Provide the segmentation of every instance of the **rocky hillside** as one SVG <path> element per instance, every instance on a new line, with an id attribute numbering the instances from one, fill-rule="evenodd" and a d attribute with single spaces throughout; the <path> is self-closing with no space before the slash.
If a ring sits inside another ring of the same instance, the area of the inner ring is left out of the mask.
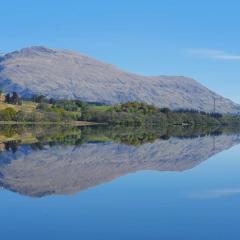
<path id="1" fill-rule="evenodd" d="M 47 96 L 56 98 L 79 99 L 91 102 L 100 102 L 110 104 L 129 101 L 139 101 L 149 103 L 161 107 L 168 107 L 172 109 L 183 108 L 192 108 L 209 112 L 213 110 L 213 99 L 216 98 L 216 108 L 218 112 L 231 113 L 236 113 L 240 112 L 240 106 L 214 93 L 194 80 L 189 78 L 178 76 L 168 76 L 146 77 L 122 71 L 112 65 L 106 64 L 78 53 L 64 50 L 55 50 L 42 47 L 32 47 L 10 53 L 0 57 L 0 88 L 6 92 L 15 90 L 24 97 L 29 97 L 33 94 L 42 94 Z"/>

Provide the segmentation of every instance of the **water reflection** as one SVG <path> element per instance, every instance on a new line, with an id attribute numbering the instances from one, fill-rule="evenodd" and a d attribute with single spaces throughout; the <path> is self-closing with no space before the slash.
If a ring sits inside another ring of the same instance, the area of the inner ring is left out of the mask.
<path id="1" fill-rule="evenodd" d="M 8 127 L 4 126 L 0 132 L 0 184 L 5 188 L 21 194 L 36 197 L 40 197 L 53 194 L 72 194 L 114 179 L 127 174 L 143 170 L 170 171 L 181 171 L 193 168 L 213 155 L 240 143 L 240 137 L 238 129 L 234 129 L 224 128 L 220 129 L 212 128 L 163 128 L 111 127 L 107 127 L 65 128 L 58 126 L 51 126 L 47 127 L 35 126 L 28 127 L 20 126 Z"/>

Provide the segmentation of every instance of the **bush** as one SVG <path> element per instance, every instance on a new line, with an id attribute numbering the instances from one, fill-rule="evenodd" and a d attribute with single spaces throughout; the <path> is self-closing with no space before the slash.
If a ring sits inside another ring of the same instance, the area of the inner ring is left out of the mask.
<path id="1" fill-rule="evenodd" d="M 7 108 L 3 110 L 0 111 L 0 121 L 16 121 L 17 119 L 17 113 L 14 109 L 9 107 L 10 108 Z"/>
<path id="2" fill-rule="evenodd" d="M 43 103 L 39 103 L 36 109 L 43 111 L 50 111 L 51 110 L 50 106 L 46 103 L 41 102 Z"/>

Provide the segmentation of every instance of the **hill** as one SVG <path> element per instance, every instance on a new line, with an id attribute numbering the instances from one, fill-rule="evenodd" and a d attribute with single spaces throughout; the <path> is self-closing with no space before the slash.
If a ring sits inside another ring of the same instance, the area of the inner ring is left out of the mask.
<path id="1" fill-rule="evenodd" d="M 44 47 L 30 47 L 4 55 L 0 59 L 0 88 L 6 92 L 15 91 L 24 97 L 30 97 L 34 94 L 42 94 L 49 97 L 67 99 L 78 99 L 90 102 L 99 102 L 107 104 L 111 104 L 132 101 L 144 102 L 149 104 L 153 104 L 159 107 L 167 107 L 173 109 L 183 108 L 192 109 L 209 112 L 213 111 L 213 100 L 216 99 L 216 110 L 221 113 L 240 113 L 240 105 L 236 104 L 230 100 L 218 95 L 192 79 L 180 76 L 168 76 L 146 77 L 126 72 L 119 69 L 112 65 L 103 63 L 91 58 L 72 51 L 51 49 Z"/>

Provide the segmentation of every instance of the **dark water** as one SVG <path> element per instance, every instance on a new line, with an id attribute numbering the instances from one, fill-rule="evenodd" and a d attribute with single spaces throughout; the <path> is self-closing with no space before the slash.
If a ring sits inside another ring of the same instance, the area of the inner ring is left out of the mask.
<path id="1" fill-rule="evenodd" d="M 37 128 L 10 127 L 1 129 L 0 160 L 0 183 L 2 187 L 0 194 L 0 219 L 1 239 L 149 239 L 239 239 L 240 205 L 240 136 L 236 130 L 228 129 L 191 129 L 127 128 L 105 128 L 63 129 L 52 127 L 47 129 Z"/>

